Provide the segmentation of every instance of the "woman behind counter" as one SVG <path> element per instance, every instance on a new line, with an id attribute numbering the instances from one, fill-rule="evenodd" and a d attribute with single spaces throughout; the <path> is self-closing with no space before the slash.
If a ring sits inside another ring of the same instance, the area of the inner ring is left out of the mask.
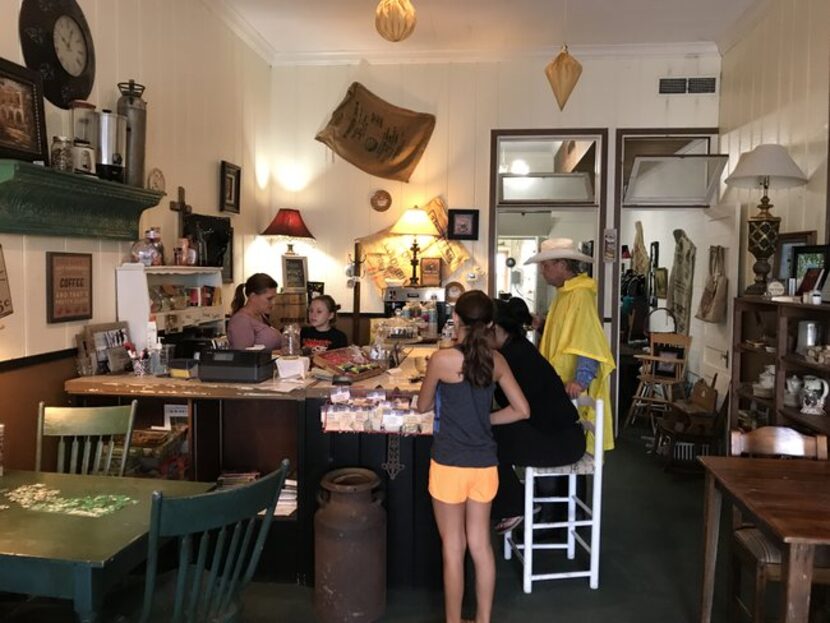
<path id="1" fill-rule="evenodd" d="M 567 395 L 563 382 L 551 365 L 525 336 L 525 327 L 531 326 L 532 318 L 523 299 L 513 298 L 508 301 L 496 300 L 494 324 L 494 345 L 503 356 L 530 405 L 530 419 L 492 428 L 498 448 L 499 489 L 493 504 L 493 516 L 501 520 L 496 527 L 497 532 L 503 533 L 519 524 L 523 518 L 524 502 L 524 489 L 513 469 L 513 465 L 544 467 L 554 467 L 574 463 L 582 457 L 586 449 L 585 433 L 578 421 L 578 413 Z M 494 399 L 501 408 L 509 402 L 497 386 Z"/>
<path id="2" fill-rule="evenodd" d="M 280 333 L 269 322 L 278 284 L 272 277 L 264 273 L 257 273 L 250 276 L 246 282 L 237 286 L 232 304 L 232 315 L 226 328 L 231 349 L 245 349 L 254 346 L 262 346 L 268 350 L 280 349 L 282 341 Z"/>

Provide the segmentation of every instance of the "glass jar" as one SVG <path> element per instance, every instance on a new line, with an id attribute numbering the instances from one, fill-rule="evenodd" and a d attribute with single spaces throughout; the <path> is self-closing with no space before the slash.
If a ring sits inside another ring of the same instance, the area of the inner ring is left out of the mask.
<path id="1" fill-rule="evenodd" d="M 161 237 L 160 227 L 151 227 L 150 231 L 152 234 L 152 242 L 158 252 L 158 262 L 153 265 L 164 265 L 164 248 Z"/>
<path id="2" fill-rule="evenodd" d="M 156 232 L 152 229 L 145 230 L 145 238 L 134 243 L 131 248 L 131 257 L 133 262 L 138 262 L 147 266 L 162 265 L 159 249 L 156 243 Z"/>
<path id="3" fill-rule="evenodd" d="M 301 354 L 301 350 L 300 327 L 295 323 L 289 323 L 284 328 L 282 334 L 282 354 L 289 356 L 296 356 Z"/>
<path id="4" fill-rule="evenodd" d="M 73 153 L 72 147 L 73 143 L 68 137 L 58 136 L 53 136 L 50 151 L 50 164 L 53 169 L 72 173 L 74 168 Z"/>

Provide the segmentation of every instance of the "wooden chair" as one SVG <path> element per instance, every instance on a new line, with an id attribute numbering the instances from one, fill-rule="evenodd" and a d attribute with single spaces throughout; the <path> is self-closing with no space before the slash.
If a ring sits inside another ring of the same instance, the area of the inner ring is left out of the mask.
<path id="1" fill-rule="evenodd" d="M 655 446 L 659 454 L 663 452 L 666 458 L 665 469 L 682 468 L 699 472 L 700 466 L 697 460 L 698 456 L 715 453 L 722 445 L 723 429 L 728 411 L 728 400 L 724 401 L 720 409 L 717 408 L 718 395 L 715 386 L 717 374 L 710 385 L 703 379 L 696 382 L 688 399 L 677 400 L 671 403 L 670 410 L 658 423 Z"/>
<path id="2" fill-rule="evenodd" d="M 732 621 L 748 619 L 755 623 L 762 623 L 763 619 L 767 582 L 781 580 L 781 553 L 778 547 L 767 539 L 756 527 L 743 525 L 736 520 L 737 529 L 733 531 L 732 550 Z M 825 435 L 808 436 L 786 427 L 767 426 L 747 433 L 731 431 L 731 454 L 735 456 L 744 455 L 770 457 L 794 457 L 828 461 L 828 441 Z M 830 584 L 830 552 L 818 549 L 816 553 L 813 582 L 817 584 Z M 743 563 L 754 569 L 754 595 L 751 608 L 741 598 L 741 570 Z M 786 470 L 786 465 L 782 465 L 782 470 Z"/>
<path id="3" fill-rule="evenodd" d="M 113 475 L 113 462 L 116 444 L 115 437 L 123 436 L 124 440 L 120 455 L 117 476 L 124 476 L 137 406 L 137 401 L 133 400 L 130 405 L 95 407 L 47 407 L 44 402 L 39 402 L 35 470 L 42 471 L 43 437 L 58 437 L 57 471 L 90 475 Z"/>
<path id="4" fill-rule="evenodd" d="M 587 577 L 591 588 L 598 588 L 599 572 L 602 488 L 604 453 L 603 443 L 604 417 L 603 400 L 594 401 L 584 394 L 574 403 L 578 406 L 594 404 L 596 417 L 594 424 L 584 419 L 580 422 L 594 434 L 594 448 L 588 448 L 582 458 L 573 464 L 556 467 L 524 467 L 525 505 L 522 543 L 517 543 L 513 537 L 514 529 L 504 534 L 503 549 L 504 557 L 509 560 L 515 552 L 523 567 L 523 591 L 530 594 L 533 581 Z M 568 559 L 574 560 L 578 544 L 589 555 L 589 564 L 587 569 L 553 573 L 534 573 L 534 552 L 538 550 L 566 550 Z M 568 497 L 546 497 L 536 495 L 535 480 L 542 478 L 568 478 Z M 568 518 L 562 522 L 535 522 L 534 506 L 542 504 L 567 504 Z M 559 543 L 535 543 L 533 531 L 551 528 L 565 528 L 567 532 L 566 541 Z M 577 475 L 592 475 L 591 498 L 583 501 L 577 493 Z M 580 533 L 580 529 L 588 529 L 587 539 Z M 585 519 L 577 519 L 577 510 Z"/>
<path id="5" fill-rule="evenodd" d="M 668 411 L 672 402 L 686 397 L 685 382 L 687 360 L 691 342 L 691 337 L 684 334 L 651 332 L 649 336 L 649 353 L 634 356 L 642 362 L 638 386 L 632 400 L 624 426 L 629 425 L 639 417 L 648 417 L 653 430 L 656 430 L 655 412 L 664 413 Z"/>
<path id="6" fill-rule="evenodd" d="M 263 478 L 246 485 L 190 497 L 166 498 L 158 491 L 153 494 L 150 520 L 148 554 L 143 603 L 139 622 L 158 621 L 210 621 L 214 623 L 238 621 L 240 611 L 238 599 L 241 591 L 250 581 L 258 564 L 289 467 L 288 459 L 283 459 L 280 468 Z M 178 566 L 175 576 L 173 602 L 156 596 L 165 593 L 158 585 L 159 548 L 170 538 L 178 539 Z"/>

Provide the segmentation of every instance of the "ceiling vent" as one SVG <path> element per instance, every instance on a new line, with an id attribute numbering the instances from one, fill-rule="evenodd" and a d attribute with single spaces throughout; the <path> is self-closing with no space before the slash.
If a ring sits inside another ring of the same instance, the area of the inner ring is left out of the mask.
<path id="1" fill-rule="evenodd" d="M 660 78 L 658 91 L 660 95 L 679 95 L 692 94 L 696 95 L 705 94 L 715 94 L 717 91 L 717 81 L 716 77 L 702 77 L 676 78 Z"/>

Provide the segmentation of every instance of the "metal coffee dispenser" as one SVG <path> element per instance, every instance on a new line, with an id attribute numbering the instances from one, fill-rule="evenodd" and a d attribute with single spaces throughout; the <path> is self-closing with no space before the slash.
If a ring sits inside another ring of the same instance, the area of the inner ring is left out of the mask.
<path id="1" fill-rule="evenodd" d="M 127 143 L 126 148 L 126 168 L 124 181 L 131 186 L 144 187 L 145 146 L 146 142 L 146 101 L 141 98 L 146 86 L 136 83 L 132 78 L 127 82 L 118 82 L 118 88 L 122 94 L 117 103 L 117 112 L 126 118 Z"/>
<path id="2" fill-rule="evenodd" d="M 111 110 L 103 109 L 99 116 L 99 147 L 97 156 L 96 171 L 101 179 L 124 182 L 124 169 L 126 162 L 126 141 L 127 117 L 112 112 Z"/>

